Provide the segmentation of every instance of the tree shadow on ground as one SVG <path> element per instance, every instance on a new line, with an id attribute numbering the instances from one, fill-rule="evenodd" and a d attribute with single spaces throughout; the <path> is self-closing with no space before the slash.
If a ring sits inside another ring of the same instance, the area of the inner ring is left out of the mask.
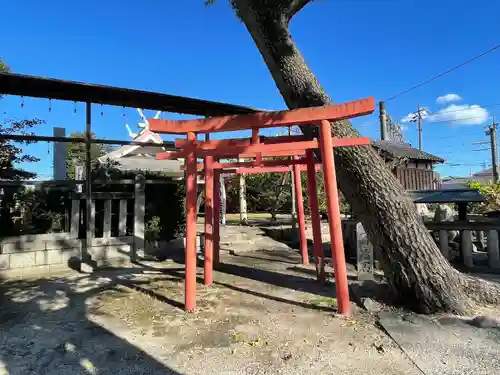
<path id="1" fill-rule="evenodd" d="M 88 319 L 88 300 L 105 291 L 114 290 L 114 286 L 106 284 L 92 288 L 77 288 L 77 283 L 88 277 L 84 276 L 71 281 L 60 279 L 13 282 L 6 283 L 1 286 L 0 304 L 0 325 L 2 334 L 0 336 L 0 369 L 9 375 L 44 374 L 70 374 L 74 375 L 103 374 L 150 374 L 181 375 L 177 372 L 165 366 L 153 357 L 111 331 Z"/>
<path id="2" fill-rule="evenodd" d="M 265 249 L 260 250 L 252 251 L 251 252 L 233 253 L 231 255 L 242 261 L 250 260 L 251 259 L 256 261 L 256 263 L 267 262 L 280 263 L 287 264 L 291 264 L 295 265 L 300 263 L 301 259 L 300 255 L 298 251 L 294 249 L 275 249 L 271 250 Z"/>
<path id="3" fill-rule="evenodd" d="M 291 274 L 286 274 L 262 269 L 247 267 L 243 265 L 239 265 L 227 263 L 222 263 L 217 266 L 217 271 L 222 273 L 245 278 L 279 287 L 318 295 L 326 297 L 334 297 L 335 288 L 330 284 L 319 284 L 314 279 L 307 277 L 303 277 Z"/>
<path id="4" fill-rule="evenodd" d="M 297 230 L 292 228 L 283 228 L 272 227 L 268 228 L 262 228 L 262 229 L 266 236 L 267 236 L 278 242 L 282 243 L 288 246 L 295 251 L 300 252 L 300 244 Z M 332 258 L 332 247 L 331 242 L 327 241 L 321 243 L 323 252 L 325 258 Z M 312 239 L 307 239 L 307 244 L 309 259 L 311 263 L 314 258 L 314 245 Z M 346 262 L 353 264 L 355 263 L 355 258 L 354 260 L 348 257 L 348 251 L 346 251 Z"/>
<path id="5" fill-rule="evenodd" d="M 261 292 L 258 287 L 251 289 L 247 287 L 238 286 L 235 282 L 217 280 L 217 276 L 212 284 L 219 286 L 238 292 L 269 300 L 294 306 L 323 311 L 334 311 L 331 306 L 327 307 L 312 303 L 285 298 L 267 293 Z M 271 285 L 311 293 L 327 299 L 335 298 L 335 287 L 333 283 L 323 284 L 314 283 L 314 280 L 295 276 L 295 286 L 281 282 L 267 283 Z M 185 273 L 183 268 L 157 268 L 138 262 L 134 262 L 139 268 L 128 269 L 126 273 L 138 273 L 146 271 L 154 271 L 169 276 L 177 281 L 183 281 Z M 164 296 L 136 285 L 135 282 L 128 282 L 124 285 L 121 281 L 116 281 L 116 273 L 113 282 L 144 293 L 162 302 L 165 302 L 177 308 L 184 309 L 184 304 L 178 301 L 173 300 Z M 286 277 L 287 275 L 271 272 L 270 271 L 267 277 Z M 252 280 L 266 282 L 267 278 L 263 277 L 258 278 L 241 276 Z M 204 284 L 203 278 L 200 274 L 197 278 L 197 284 Z M 311 283 L 311 286 L 304 285 L 300 286 L 300 283 Z M 227 273 L 236 276 L 240 276 L 236 273 Z M 118 272 L 118 276 L 122 270 L 111 271 Z M 218 267 L 217 271 L 224 272 Z M 162 279 L 157 277 L 156 282 Z"/>

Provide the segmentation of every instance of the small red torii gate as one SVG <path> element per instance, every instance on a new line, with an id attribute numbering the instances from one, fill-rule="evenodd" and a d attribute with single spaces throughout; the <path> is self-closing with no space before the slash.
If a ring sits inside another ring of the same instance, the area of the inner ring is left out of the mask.
<path id="1" fill-rule="evenodd" d="M 319 148 L 321 152 L 334 269 L 336 290 L 339 312 L 346 315 L 350 314 L 350 306 L 337 186 L 333 151 L 334 147 L 349 147 L 370 144 L 370 139 L 365 137 L 355 138 L 336 138 L 331 135 L 330 121 L 337 121 L 370 114 L 375 110 L 375 100 L 371 97 L 365 99 L 330 106 L 303 108 L 285 111 L 263 112 L 247 115 L 226 116 L 189 120 L 164 120 L 154 119 L 148 120 L 152 131 L 159 133 L 186 134 L 187 139 L 176 139 L 175 144 L 181 151 L 158 153 L 156 159 L 173 159 L 184 158 L 186 162 L 186 238 L 185 261 L 185 307 L 187 311 L 194 311 L 196 303 L 196 181 L 198 170 L 203 170 L 205 181 L 205 228 L 204 285 L 213 284 L 213 264 L 219 264 L 220 222 L 220 173 L 226 169 L 232 169 L 237 173 L 251 173 L 282 172 L 293 170 L 296 190 L 302 260 L 304 264 L 308 264 L 308 256 L 305 232 L 305 224 L 300 173 L 304 168 L 307 172 L 314 245 L 314 255 L 318 280 L 324 280 L 324 258 L 321 241 L 320 215 L 318 209 L 316 174 L 318 166 L 314 158 L 314 150 Z M 304 136 L 259 137 L 259 129 L 263 128 L 299 125 L 314 125 L 319 123 L 319 139 L 308 139 Z M 195 135 L 211 133 L 244 130 L 252 129 L 252 137 L 248 139 L 233 139 L 198 141 Z M 219 158 L 256 158 L 252 161 L 232 163 L 222 163 Z M 280 157 L 293 156 L 292 160 L 263 160 L 263 157 Z M 196 160 L 203 156 L 203 164 L 198 165 Z"/>

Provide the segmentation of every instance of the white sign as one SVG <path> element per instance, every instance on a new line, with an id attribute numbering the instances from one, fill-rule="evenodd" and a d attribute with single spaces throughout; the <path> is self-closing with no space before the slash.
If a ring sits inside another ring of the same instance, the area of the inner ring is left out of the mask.
<path id="1" fill-rule="evenodd" d="M 85 170 L 84 166 L 80 165 L 76 165 L 75 168 L 75 180 L 84 180 L 85 178 Z M 83 188 L 82 184 L 77 184 L 77 191 L 78 193 L 82 193 L 83 192 Z"/>

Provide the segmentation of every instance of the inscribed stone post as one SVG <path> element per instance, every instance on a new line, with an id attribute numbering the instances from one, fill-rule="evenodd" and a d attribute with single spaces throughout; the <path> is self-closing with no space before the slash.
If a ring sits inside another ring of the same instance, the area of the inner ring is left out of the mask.
<path id="1" fill-rule="evenodd" d="M 220 204 L 221 216 L 220 214 L 221 219 L 221 223 L 224 227 L 226 224 L 226 190 L 224 178 L 224 176 L 221 172 L 220 177 L 220 191 L 221 189 L 220 196 L 221 200 Z"/>
<path id="2" fill-rule="evenodd" d="M 357 253 L 357 266 L 358 280 L 373 280 L 374 262 L 374 256 L 373 247 L 369 240 L 367 235 L 361 223 L 356 224 Z"/>

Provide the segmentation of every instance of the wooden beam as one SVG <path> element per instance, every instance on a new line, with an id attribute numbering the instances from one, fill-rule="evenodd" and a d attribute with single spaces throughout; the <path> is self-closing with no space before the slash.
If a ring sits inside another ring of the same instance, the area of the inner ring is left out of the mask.
<path id="1" fill-rule="evenodd" d="M 196 142 L 198 149 L 209 150 L 217 149 L 221 147 L 246 147 L 252 145 L 252 140 L 249 138 L 237 138 L 233 139 L 211 140 L 200 142 Z M 306 137 L 302 135 L 297 135 L 295 136 L 290 136 L 260 137 L 260 143 L 266 144 L 270 144 L 287 143 L 304 141 L 311 140 Z M 185 147 L 188 144 L 186 139 L 175 139 L 174 142 L 175 147 L 181 149 Z"/>
<path id="2" fill-rule="evenodd" d="M 363 99 L 341 104 L 326 106 L 302 108 L 284 111 L 262 112 L 246 115 L 224 116 L 190 120 L 168 120 L 152 119 L 148 120 L 152 132 L 162 133 L 183 134 L 188 132 L 205 133 L 233 131 L 273 127 L 280 127 L 297 125 L 316 124 L 323 120 L 336 121 L 366 115 L 372 113 L 375 108 L 375 102 L 373 97 Z"/>
<path id="3" fill-rule="evenodd" d="M 263 144 L 262 143 L 239 147 L 221 147 L 214 149 L 196 149 L 196 156 L 199 157 L 211 156 L 218 157 L 228 157 L 240 154 L 263 154 L 277 152 L 291 151 L 295 152 L 298 150 L 314 149 L 318 148 L 318 140 L 311 140 L 309 141 L 303 141 L 291 143 Z M 176 152 L 157 153 L 156 156 L 157 160 L 161 160 L 165 159 L 169 160 L 181 158 L 186 158 L 188 152 L 190 152 L 190 148 L 186 147 L 184 150 Z"/>
<path id="4" fill-rule="evenodd" d="M 271 173 L 277 173 L 290 172 L 294 166 L 269 166 L 267 167 L 244 168 L 237 168 L 235 172 L 237 174 L 250 174 Z M 303 165 L 299 165 L 299 171 L 303 172 L 307 171 L 307 166 Z M 315 165 L 315 170 L 320 171 L 322 167 L 318 164 L 319 165 Z"/>
<path id="5" fill-rule="evenodd" d="M 267 143 L 251 144 L 251 141 L 247 139 L 226 139 L 228 140 L 209 141 L 196 144 L 197 152 L 197 157 L 204 156 L 221 156 L 238 158 L 254 157 L 258 154 L 262 154 L 263 157 L 282 156 L 304 156 L 305 150 L 318 148 L 318 140 L 288 142 L 284 143 Z M 347 138 L 340 138 L 332 137 L 332 141 L 333 147 L 347 147 L 365 145 L 372 143 L 369 137 Z M 180 151 L 157 153 L 156 160 L 173 160 L 186 158 L 188 152 L 187 148 Z M 272 137 L 276 139 L 282 137 Z"/>
<path id="6" fill-rule="evenodd" d="M 288 160 L 264 160 L 259 163 L 255 161 L 245 162 L 223 163 L 217 162 L 219 163 L 214 163 L 214 169 L 238 168 L 253 167 L 253 168 L 262 167 L 285 166 L 300 164 L 305 164 L 306 162 L 304 158 L 300 159 Z"/>
<path id="7" fill-rule="evenodd" d="M 264 153 L 259 154 L 263 157 L 276 157 L 297 156 L 301 156 L 301 157 L 305 156 L 305 150 L 284 150 L 280 151 L 271 151 Z M 234 156 L 234 158 L 252 158 L 256 157 L 257 153 L 242 153 Z"/>

